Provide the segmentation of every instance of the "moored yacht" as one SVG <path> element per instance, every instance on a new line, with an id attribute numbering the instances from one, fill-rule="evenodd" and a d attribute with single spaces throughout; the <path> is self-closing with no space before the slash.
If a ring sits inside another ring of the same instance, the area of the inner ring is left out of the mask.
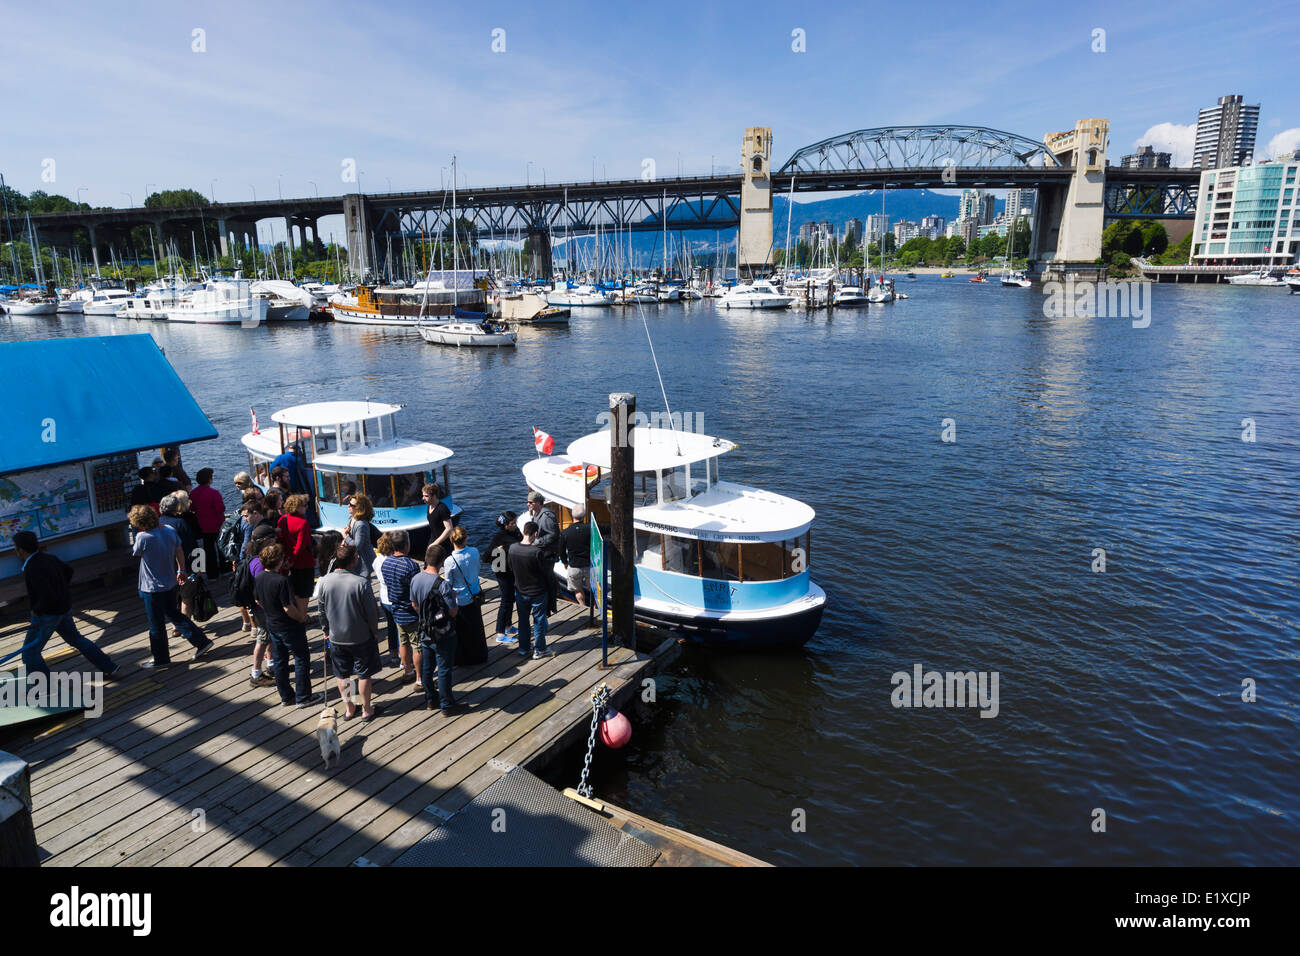
<path id="1" fill-rule="evenodd" d="M 267 311 L 266 322 L 290 321 L 305 321 L 309 319 L 314 300 L 311 292 L 285 280 L 269 279 L 252 283 L 251 292 L 255 297 L 267 299 Z"/>
<path id="2" fill-rule="evenodd" d="M 425 342 L 433 344 L 453 345 L 459 347 L 513 347 L 516 342 L 516 333 L 503 323 L 495 323 L 486 319 L 482 321 L 428 322 L 419 324 L 418 329 Z"/>
<path id="3" fill-rule="evenodd" d="M 1284 279 L 1273 274 L 1269 267 L 1261 267 L 1245 274 L 1228 277 L 1226 282 L 1236 285 L 1279 287 L 1287 285 Z"/>
<path id="4" fill-rule="evenodd" d="M 719 479 L 718 460 L 737 446 L 721 438 L 670 429 L 636 427 L 630 435 L 635 448 L 634 514 L 635 542 L 635 614 L 638 620 L 667 628 L 693 641 L 737 647 L 766 647 L 804 644 L 817 630 L 825 603 L 825 593 L 809 577 L 811 507 L 795 499 Z M 522 468 L 527 485 L 555 504 L 561 528 L 569 526 L 574 506 L 581 506 L 607 536 L 609 527 L 610 432 L 601 430 L 574 441 L 564 454 L 531 459 Z M 563 565 L 554 569 L 564 588 Z"/>
<path id="5" fill-rule="evenodd" d="M 836 291 L 833 302 L 835 307 L 855 307 L 867 305 L 869 300 L 867 295 L 860 287 L 852 286 L 844 286 Z"/>
<path id="6" fill-rule="evenodd" d="M 259 325 L 265 321 L 268 309 L 268 300 L 257 298 L 252 294 L 249 281 L 243 278 L 224 279 L 208 279 L 203 286 L 166 310 L 168 321 L 189 323 Z"/>
<path id="7" fill-rule="evenodd" d="M 546 302 L 553 306 L 584 307 L 592 307 L 605 306 L 613 304 L 613 298 L 605 292 L 589 284 L 583 284 L 571 288 L 564 286 L 558 285 L 550 292 L 546 294 Z"/>
<path id="8" fill-rule="evenodd" d="M 439 280 L 427 280 L 413 287 L 401 288 L 393 286 L 379 287 L 363 284 L 356 286 L 351 295 L 337 293 L 330 297 L 330 309 L 335 320 L 344 323 L 400 327 L 415 330 L 421 321 L 451 320 L 455 309 L 483 312 L 487 309 L 485 291 L 474 288 L 453 289 Z"/>
<path id="9" fill-rule="evenodd" d="M 83 314 L 101 316 L 117 316 L 121 311 L 126 301 L 134 296 L 127 289 L 115 288 L 102 288 L 94 291 L 90 298 L 83 302 Z"/>
<path id="10" fill-rule="evenodd" d="M 298 459 L 314 488 L 314 497 L 322 530 L 344 530 L 350 519 L 347 500 L 352 492 L 367 494 L 375 510 L 372 522 L 379 531 L 404 530 L 412 537 L 412 553 L 422 554 L 427 538 L 427 508 L 421 495 L 425 483 L 439 483 L 443 500 L 455 518 L 461 512 L 452 500 L 447 464 L 454 453 L 444 446 L 399 435 L 396 418 L 404 406 L 368 401 L 313 402 L 276 411 L 270 418 L 277 426 L 261 433 L 257 428 L 241 437 L 248 456 L 249 473 L 263 489 L 269 488 L 271 462 L 296 444 L 302 452 Z"/>
<path id="11" fill-rule="evenodd" d="M 782 293 L 769 281 L 760 279 L 748 284 L 740 284 L 733 287 L 721 298 L 720 304 L 723 308 L 764 309 L 773 309 L 788 308 L 793 300 L 793 296 Z"/>

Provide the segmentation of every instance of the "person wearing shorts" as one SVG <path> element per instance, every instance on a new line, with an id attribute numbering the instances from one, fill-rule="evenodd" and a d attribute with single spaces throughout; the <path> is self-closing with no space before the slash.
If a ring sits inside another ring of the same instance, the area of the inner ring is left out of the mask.
<path id="1" fill-rule="evenodd" d="M 585 510 L 580 506 L 575 506 L 572 510 L 573 521 L 560 533 L 559 540 L 560 559 L 565 564 L 568 587 L 580 605 L 587 606 L 588 602 L 590 559 L 590 530 L 585 518 Z"/>
<path id="2" fill-rule="evenodd" d="M 356 547 L 342 542 L 337 548 L 332 570 L 321 579 L 318 596 L 321 610 L 329 633 L 331 659 L 341 695 L 346 707 L 345 718 L 350 720 L 358 716 L 358 707 L 350 692 L 350 677 L 357 676 L 361 700 L 360 715 L 365 723 L 372 720 L 378 712 L 371 699 L 373 679 L 382 667 L 378 647 L 378 611 L 368 580 L 356 574 L 358 559 Z"/>
<path id="3" fill-rule="evenodd" d="M 399 633 L 399 651 L 403 672 L 402 684 L 416 683 L 422 692 L 417 675 L 421 664 L 421 649 L 418 631 L 418 617 L 410 605 L 410 580 L 421 571 L 421 566 L 408 555 L 409 538 L 405 531 L 395 530 L 387 533 L 393 549 L 382 565 L 381 574 Z"/>

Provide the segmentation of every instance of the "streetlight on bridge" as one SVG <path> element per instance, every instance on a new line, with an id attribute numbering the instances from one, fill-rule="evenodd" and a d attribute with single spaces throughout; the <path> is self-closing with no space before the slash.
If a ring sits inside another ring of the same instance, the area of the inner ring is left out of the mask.
<path id="1" fill-rule="evenodd" d="M 254 185 L 250 183 L 249 185 L 252 192 L 253 200 L 255 202 L 257 202 L 256 191 Z"/>
<path id="2" fill-rule="evenodd" d="M 134 201 L 131 193 L 123 191 L 122 194 L 127 195 L 129 202 L 129 208 L 134 207 Z"/>
<path id="3" fill-rule="evenodd" d="M 217 178 L 213 178 L 210 183 L 210 192 L 213 204 L 215 204 L 215 182 L 218 181 Z"/>
<path id="4" fill-rule="evenodd" d="M 308 181 L 311 186 L 312 184 L 315 194 L 315 198 L 319 199 L 319 191 L 317 185 L 314 181 Z"/>
<path id="5" fill-rule="evenodd" d="M 283 201 L 283 198 L 281 186 L 281 182 L 282 174 L 277 176 L 277 189 L 279 196 L 280 201 Z"/>
<path id="6" fill-rule="evenodd" d="M 526 186 L 530 186 L 530 168 L 532 164 L 533 166 L 533 161 L 529 160 L 526 164 Z"/>
<path id="7" fill-rule="evenodd" d="M 77 201 L 78 205 L 81 205 L 80 193 L 87 190 L 87 187 L 77 187 Z"/>

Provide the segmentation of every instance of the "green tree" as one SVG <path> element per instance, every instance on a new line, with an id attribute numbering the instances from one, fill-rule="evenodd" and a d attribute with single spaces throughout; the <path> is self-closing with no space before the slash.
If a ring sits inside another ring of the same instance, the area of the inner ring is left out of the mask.
<path id="1" fill-rule="evenodd" d="M 1164 253 L 1158 257 L 1158 262 L 1162 264 L 1180 265 L 1189 263 L 1191 258 L 1192 244 L 1192 235 L 1190 231 L 1182 240 L 1166 249 Z"/>
<path id="2" fill-rule="evenodd" d="M 203 193 L 193 189 L 176 189 L 155 192 L 146 197 L 144 204 L 144 208 L 167 208 L 206 207 L 212 204 Z"/>
<path id="3" fill-rule="evenodd" d="M 1142 254 L 1149 256 L 1158 256 L 1165 252 L 1168 246 L 1168 236 L 1163 224 L 1147 219 L 1140 224 L 1142 243 Z"/>

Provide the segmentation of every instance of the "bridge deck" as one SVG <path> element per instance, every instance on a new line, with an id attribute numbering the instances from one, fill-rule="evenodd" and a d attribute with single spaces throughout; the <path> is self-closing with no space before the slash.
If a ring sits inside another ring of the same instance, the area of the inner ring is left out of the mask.
<path id="1" fill-rule="evenodd" d="M 521 662 L 513 648 L 491 644 L 487 663 L 455 671 L 457 694 L 472 709 L 452 719 L 423 709 L 423 699 L 392 670 L 376 681 L 376 700 L 384 710 L 370 725 L 339 720 L 342 760 L 325 771 L 313 731 L 321 708 L 284 708 L 274 688 L 249 687 L 250 641 L 234 608 L 225 608 L 204 628 L 218 645 L 204 660 L 190 664 L 187 644 L 172 667 L 158 674 L 137 667 L 149 654 L 143 607 L 134 590 L 97 591 L 94 606 L 75 612 L 79 628 L 130 669 L 124 678 L 107 686 L 102 717 L 58 716 L 8 731 L 0 745 L 32 763 L 33 816 L 44 865 L 349 865 L 364 857 L 370 863 L 388 864 L 437 823 L 426 807 L 457 811 L 501 775 L 500 764 L 536 765 L 587 732 L 590 691 L 606 680 L 619 698 L 628 695 L 654 663 L 652 656 L 621 648 L 611 650 L 612 671 L 600 671 L 600 636 L 575 605 L 563 603 L 552 620 L 551 643 L 557 653 L 551 660 Z M 85 666 L 80 655 L 53 639 L 46 658 L 56 672 Z M 0 628 L 0 656 L 21 646 L 24 623 L 13 621 Z M 314 690 L 322 689 L 321 631 L 311 627 Z M 485 580 L 484 619 L 495 620 L 496 584 Z M 339 704 L 331 677 L 330 700 Z"/>

